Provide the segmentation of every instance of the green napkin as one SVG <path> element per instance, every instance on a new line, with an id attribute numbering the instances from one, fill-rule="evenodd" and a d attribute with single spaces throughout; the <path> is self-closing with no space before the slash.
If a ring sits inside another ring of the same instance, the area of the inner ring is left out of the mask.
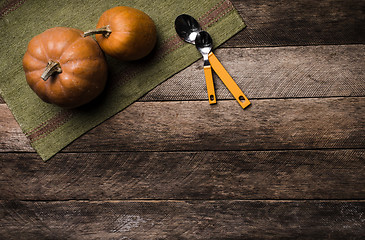
<path id="1" fill-rule="evenodd" d="M 174 21 L 177 16 L 184 13 L 195 17 L 206 31 L 211 34 L 215 47 L 220 45 L 246 26 L 230 1 L 226 0 L 133 0 L 116 1 L 112 0 L 90 0 L 86 1 L 60 0 L 8 0 L 0 3 L 0 26 L 1 32 L 0 47 L 1 51 L 0 58 L 0 93 L 33 147 L 45 162 L 48 159 L 81 135 L 125 108 L 162 82 L 174 74 L 198 60 L 201 56 L 193 45 L 185 43 L 177 36 L 174 26 Z M 26 50 L 28 42 L 35 36 L 50 28 L 58 26 L 77 28 L 85 31 L 95 27 L 100 15 L 105 11 L 116 6 L 130 6 L 141 10 L 148 14 L 155 22 L 158 32 L 158 42 L 153 52 L 146 58 L 136 62 L 126 63 L 107 57 L 109 69 L 109 76 L 106 88 L 98 98 L 83 107 L 71 110 L 62 109 L 56 106 L 42 102 L 30 88 L 26 82 L 22 66 L 22 58 Z"/>

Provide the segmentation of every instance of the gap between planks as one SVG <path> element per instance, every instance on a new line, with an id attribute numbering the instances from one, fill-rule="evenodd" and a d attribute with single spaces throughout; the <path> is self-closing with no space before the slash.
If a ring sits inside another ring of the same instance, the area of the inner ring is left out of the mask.
<path id="1" fill-rule="evenodd" d="M 183 203 L 190 202 L 188 203 L 201 202 L 211 203 L 218 202 L 251 202 L 274 203 L 305 203 L 309 202 L 314 203 L 327 203 L 331 202 L 333 203 L 340 202 L 353 203 L 351 202 L 360 203 L 365 203 L 365 199 L 306 199 L 301 199 L 114 199 L 98 200 L 76 199 L 67 199 L 61 200 L 57 199 L 53 200 L 52 199 L 46 200 L 36 200 L 18 199 L 14 200 L 0 199 L 0 203 L 3 202 L 27 202 L 32 203 L 30 202 L 39 203 L 63 203 L 67 202 L 72 203 L 72 202 L 83 203 L 88 203 L 92 204 L 97 203 Z"/>

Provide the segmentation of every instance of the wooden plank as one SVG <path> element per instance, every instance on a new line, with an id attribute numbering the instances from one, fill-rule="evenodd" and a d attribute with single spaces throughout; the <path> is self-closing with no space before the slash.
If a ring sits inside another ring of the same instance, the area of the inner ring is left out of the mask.
<path id="1" fill-rule="evenodd" d="M 365 2 L 361 0 L 348 0 L 344 1 L 334 0 L 328 0 L 319 2 L 310 0 L 299 1 L 281 0 L 266 0 L 262 1 L 250 0 L 232 0 L 233 4 L 238 10 L 248 27 L 242 31 L 224 45 L 226 47 L 246 47 L 269 46 L 306 45 L 335 44 L 344 44 L 365 43 L 365 29 L 363 25 L 365 18 L 363 10 L 365 7 Z"/>
<path id="2" fill-rule="evenodd" d="M 265 48 L 227 48 L 215 50 L 216 55 L 248 97 L 257 99 L 272 98 L 322 97 L 345 96 L 365 96 L 365 73 L 363 64 L 364 60 L 365 45 L 343 45 L 341 46 L 317 46 L 295 47 Z M 207 100 L 207 95 L 202 59 L 169 79 L 144 96 L 140 101 L 198 100 Z M 218 100 L 234 98 L 215 74 L 214 79 L 216 92 Z"/>
<path id="3" fill-rule="evenodd" d="M 364 136 L 365 128 L 363 112 L 365 107 L 365 98 L 328 98 L 324 99 L 285 99 L 253 100 L 251 107 L 246 110 L 242 110 L 236 101 L 221 101 L 216 105 L 210 105 L 206 102 L 197 101 L 191 102 L 158 102 L 136 103 L 127 109 L 78 139 L 64 150 L 68 152 L 103 151 L 190 151 L 213 150 L 257 150 L 290 149 L 346 148 L 364 148 L 365 144 Z"/>
<path id="4" fill-rule="evenodd" d="M 221 101 L 215 105 L 210 105 L 205 101 L 167 102 L 137 102 L 81 137 L 63 151 L 70 152 L 121 151 L 191 151 L 214 150 L 258 150 L 291 149 L 351 148 L 364 148 L 364 116 L 365 98 L 349 98 L 324 98 L 252 100 L 252 106 L 243 111 L 235 100 Z M 1 135 L 1 152 L 18 151 L 32 151 L 27 141 L 23 140 L 16 141 L 17 137 L 21 135 L 21 130 L 10 117 L 10 131 L 7 125 L 0 125 L 0 133 L 9 133 L 10 136 Z M 0 105 L 2 116 L 10 115 L 9 111 L 5 105 Z"/>
<path id="5" fill-rule="evenodd" d="M 43 163 L 35 153 L 1 153 L 0 199 L 31 200 L 57 200 L 82 199 L 97 200 L 120 199 L 183 199 L 187 200 L 210 199 L 365 199 L 365 171 L 364 167 L 365 150 L 351 150 L 252 151 L 186 152 L 132 152 L 110 153 L 61 153 L 47 163 Z"/>
<path id="6" fill-rule="evenodd" d="M 364 201 L 140 201 L 136 202 L 124 201 L 88 202 L 90 201 L 44 202 L 1 201 L 0 234 L 1 239 L 15 239 L 19 240 L 46 239 L 274 239 L 360 239 L 364 236 L 365 208 Z"/>
<path id="7" fill-rule="evenodd" d="M 35 151 L 31 147 L 28 140 L 21 130 L 19 125 L 16 121 L 14 117 L 8 107 L 4 104 L 0 104 L 0 152 L 17 151 Z"/>
<path id="8" fill-rule="evenodd" d="M 247 96 L 254 99 L 277 98 L 320 97 L 347 96 L 365 96 L 365 73 L 364 69 L 365 55 L 365 45 L 350 45 L 348 46 L 317 46 L 295 47 L 261 48 L 233 48 L 216 50 L 215 54 Z M 203 68 L 203 61 L 200 60 L 161 84 L 141 99 L 141 101 L 191 100 L 208 100 Z M 222 99 L 234 99 L 216 74 L 214 78 L 216 93 L 218 101 Z"/>

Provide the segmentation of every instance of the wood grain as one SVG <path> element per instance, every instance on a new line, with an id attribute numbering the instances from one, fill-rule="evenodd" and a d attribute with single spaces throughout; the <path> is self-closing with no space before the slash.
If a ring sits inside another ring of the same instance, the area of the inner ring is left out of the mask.
<path id="1" fill-rule="evenodd" d="M 216 50 L 215 54 L 243 91 L 250 99 L 316 97 L 353 96 L 365 96 L 365 74 L 363 69 L 365 45 L 339 45 L 335 46 L 311 46 L 264 48 L 233 48 Z M 203 63 L 202 59 L 192 65 L 161 84 L 146 95 L 139 101 L 196 100 L 207 100 L 207 93 L 203 68 Z M 215 88 L 218 101 L 222 99 L 234 99 L 217 75 L 214 75 Z"/>
<path id="2" fill-rule="evenodd" d="M 306 99 L 281 99 L 253 100 L 251 107 L 243 111 L 235 101 L 222 101 L 215 105 L 209 105 L 206 101 L 174 102 L 137 102 L 81 137 L 63 150 L 67 152 L 123 151 L 191 151 L 214 150 L 258 150 L 291 149 L 353 148 L 364 148 L 365 144 L 364 138 L 358 136 L 364 136 L 364 116 L 365 98 L 310 98 Z M 9 118 L 11 129 L 15 136 L 0 137 L 2 152 L 15 151 L 32 151 L 27 141 L 8 141 L 21 135 L 21 129 Z M 10 115 L 9 111 L 5 105 L 0 105 L 3 115 Z M 9 132 L 7 125 L 0 126 L 0 132 Z"/>
<path id="3" fill-rule="evenodd" d="M 68 152 L 103 151 L 191 151 L 214 150 L 259 150 L 345 148 L 365 148 L 365 139 L 358 136 L 364 136 L 364 116 L 365 98 L 320 98 L 318 99 L 283 99 L 253 100 L 250 108 L 244 110 L 234 101 L 222 101 L 213 106 L 204 101 L 180 102 L 159 102 L 135 103 L 127 109 L 81 137 L 64 150 Z"/>
<path id="4" fill-rule="evenodd" d="M 365 199 L 365 171 L 364 167 L 365 149 L 357 150 L 306 150 L 284 151 L 225 151 L 213 152 L 209 151 L 199 152 L 131 152 L 109 153 L 60 153 L 45 165 L 35 153 L 0 153 L 0 166 L 3 170 L 0 176 L 0 199 L 13 200 L 80 200 L 87 199 L 92 200 L 125 199 L 183 199 L 187 200 L 218 199 L 224 200 L 241 199 Z"/>
<path id="5" fill-rule="evenodd" d="M 0 152 L 15 151 L 35 151 L 31 147 L 28 140 L 22 131 L 8 107 L 4 104 L 0 104 Z"/>
<path id="6" fill-rule="evenodd" d="M 87 201 L 45 202 L 0 201 L 2 211 L 0 217 L 0 238 L 5 239 L 27 240 L 60 239 L 360 239 L 364 234 L 364 217 L 365 205 L 363 201 L 225 201 L 112 201 L 104 202 L 100 201 L 92 202 Z"/>
<path id="7" fill-rule="evenodd" d="M 0 106 L 0 239 L 55 239 L 316 239 L 365 239 L 365 168 L 365 117 L 364 48 L 365 38 L 365 1 L 357 0 L 296 1 L 282 0 L 232 0 L 248 27 L 215 50 L 215 54 L 252 102 L 252 106 L 243 111 L 215 74 L 215 82 L 218 104 L 213 106 L 208 104 L 201 60 L 172 77 L 126 109 L 82 136 L 45 164 L 34 151 L 1 97 Z"/>
<path id="8" fill-rule="evenodd" d="M 310 0 L 295 1 L 285 0 L 266 0 L 262 1 L 250 0 L 234 0 L 232 1 L 248 27 L 242 31 L 225 44 L 224 47 L 237 47 L 278 46 L 299 45 L 346 44 L 365 43 L 365 29 L 363 25 L 365 18 L 364 10 L 365 6 L 365 2 L 361 0 L 348 0 L 344 1 L 334 0 L 328 0 L 319 2 Z"/>

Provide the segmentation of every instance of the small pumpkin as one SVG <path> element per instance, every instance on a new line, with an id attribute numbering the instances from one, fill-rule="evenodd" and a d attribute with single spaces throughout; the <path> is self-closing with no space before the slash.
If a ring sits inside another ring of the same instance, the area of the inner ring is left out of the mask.
<path id="1" fill-rule="evenodd" d="M 120 60 L 127 61 L 132 61 L 140 59 L 148 55 L 153 49 L 156 43 L 157 39 L 156 27 L 154 21 L 145 13 L 137 9 L 125 6 L 118 6 L 105 11 L 100 17 L 95 30 L 91 30 L 84 33 L 85 37 L 96 33 L 95 37 L 100 46 L 105 53 Z"/>
<path id="2" fill-rule="evenodd" d="M 31 39 L 26 52 L 23 58 L 23 68 L 25 72 L 26 80 L 31 88 L 43 101 L 57 105 L 66 108 L 74 108 L 88 103 L 102 92 L 105 86 L 107 78 L 107 64 L 103 53 L 95 40 L 90 37 L 84 37 L 82 31 L 74 28 L 56 27 L 47 30 Z"/>

